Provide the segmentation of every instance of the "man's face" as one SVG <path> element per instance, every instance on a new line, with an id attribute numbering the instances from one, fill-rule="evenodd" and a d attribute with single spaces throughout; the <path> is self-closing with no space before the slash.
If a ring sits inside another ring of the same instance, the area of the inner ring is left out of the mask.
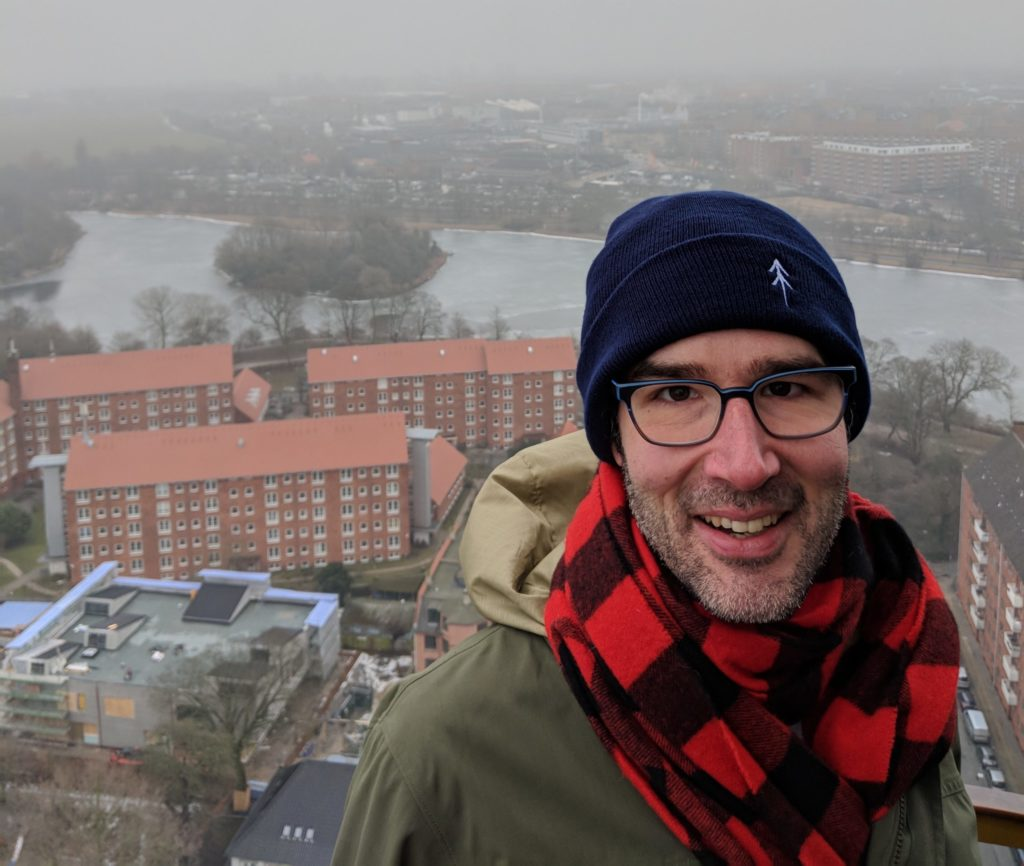
<path id="1" fill-rule="evenodd" d="M 654 551 L 706 609 L 723 620 L 756 624 L 784 620 L 799 607 L 814 576 L 828 555 L 844 511 L 847 490 L 848 446 L 844 424 L 811 439 L 781 440 L 768 435 L 745 400 L 731 399 L 715 437 L 700 445 L 673 447 L 654 445 L 641 438 L 622 403 L 617 414 L 622 447 L 616 449 L 616 458 L 623 470 L 631 509 L 642 532 Z M 685 338 L 653 352 L 632 379 L 672 376 L 708 379 L 723 388 L 748 386 L 759 377 L 787 369 L 820 366 L 823 358 L 809 342 L 795 336 L 761 330 L 726 330 Z M 734 524 L 732 529 L 722 528 L 723 518 Z M 644 372 L 644 368 L 660 371 L 657 377 Z"/>

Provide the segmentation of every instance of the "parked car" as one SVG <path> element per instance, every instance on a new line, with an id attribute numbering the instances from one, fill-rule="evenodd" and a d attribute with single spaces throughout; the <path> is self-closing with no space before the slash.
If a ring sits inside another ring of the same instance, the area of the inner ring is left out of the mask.
<path id="1" fill-rule="evenodd" d="M 998 762 L 994 750 L 990 745 L 980 744 L 977 749 L 979 760 L 983 767 L 998 767 Z"/>
<path id="2" fill-rule="evenodd" d="M 970 685 L 969 677 L 965 667 L 961 666 L 960 665 L 958 673 L 958 682 L 957 684 L 959 689 L 967 689 Z"/>
<path id="3" fill-rule="evenodd" d="M 1006 783 L 1004 775 L 1001 770 L 995 767 L 985 767 L 985 773 L 986 779 L 991 787 L 998 788 L 1006 788 Z"/>
<path id="4" fill-rule="evenodd" d="M 965 688 L 966 689 L 959 689 L 957 693 L 957 699 L 962 710 L 975 708 L 976 706 L 973 696 L 970 690 Z"/>

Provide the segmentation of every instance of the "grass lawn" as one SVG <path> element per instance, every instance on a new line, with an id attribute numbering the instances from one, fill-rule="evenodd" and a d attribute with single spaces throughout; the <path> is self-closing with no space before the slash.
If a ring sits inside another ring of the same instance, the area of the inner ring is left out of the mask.
<path id="1" fill-rule="evenodd" d="M 14 580 L 15 576 L 4 566 L 0 564 L 0 587 L 5 586 Z"/>
<path id="2" fill-rule="evenodd" d="M 42 508 L 37 506 L 32 513 L 32 523 L 28 537 L 23 544 L 3 552 L 3 556 L 16 564 L 26 573 L 37 565 L 39 557 L 45 552 L 45 529 Z"/>

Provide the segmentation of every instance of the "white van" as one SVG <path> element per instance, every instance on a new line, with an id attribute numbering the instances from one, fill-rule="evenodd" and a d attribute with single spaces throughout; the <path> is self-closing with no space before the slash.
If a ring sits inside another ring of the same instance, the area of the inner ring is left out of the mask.
<path id="1" fill-rule="evenodd" d="M 968 735 L 974 743 L 990 743 L 990 733 L 986 718 L 981 710 L 975 709 L 967 709 L 964 711 L 965 723 L 965 728 Z"/>

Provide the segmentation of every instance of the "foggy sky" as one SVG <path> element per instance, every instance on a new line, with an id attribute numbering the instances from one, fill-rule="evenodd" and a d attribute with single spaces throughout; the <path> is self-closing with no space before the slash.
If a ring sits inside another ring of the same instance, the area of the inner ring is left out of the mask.
<path id="1" fill-rule="evenodd" d="M 328 79 L 363 76 L 432 80 L 477 77 L 530 78 L 577 74 L 599 79 L 646 73 L 705 76 L 896 69 L 958 70 L 982 66 L 1024 70 L 1019 48 L 1024 26 L 1024 1 L 1007 0 L 673 0 L 518 0 L 509 3 L 486 0 L 61 0 L 0 0 L 0 93 L 113 85 L 268 84 L 286 77 L 321 76 Z"/>

